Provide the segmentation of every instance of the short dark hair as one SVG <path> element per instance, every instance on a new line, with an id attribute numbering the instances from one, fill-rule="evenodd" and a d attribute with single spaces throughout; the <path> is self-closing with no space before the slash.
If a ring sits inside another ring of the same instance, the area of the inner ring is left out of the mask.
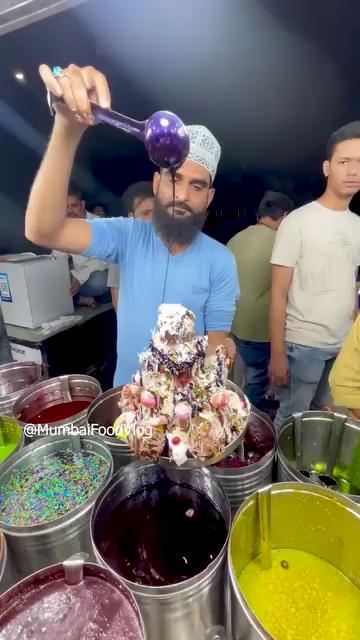
<path id="1" fill-rule="evenodd" d="M 129 186 L 123 194 L 121 200 L 124 212 L 126 214 L 134 211 L 135 202 L 137 199 L 141 201 L 145 200 L 147 198 L 153 198 L 154 196 L 152 184 L 151 182 L 142 181 L 133 184 Z"/>
<path id="2" fill-rule="evenodd" d="M 84 200 L 82 191 L 77 187 L 74 185 L 70 185 L 68 191 L 68 197 L 71 196 L 75 197 L 79 199 L 79 201 L 80 201 Z"/>
<path id="3" fill-rule="evenodd" d="M 101 207 L 104 211 L 105 215 L 107 216 L 107 214 L 108 210 L 107 205 L 103 204 L 105 203 L 99 202 L 95 202 L 92 207 L 92 211 L 97 207 Z"/>
<path id="4" fill-rule="evenodd" d="M 293 203 L 288 196 L 281 192 L 271 191 L 266 191 L 258 207 L 258 219 L 265 217 L 269 217 L 274 220 L 279 220 L 287 213 L 291 212 L 294 207 Z"/>
<path id="5" fill-rule="evenodd" d="M 327 142 L 326 149 L 326 156 L 327 160 L 331 160 L 337 145 L 342 142 L 353 139 L 360 139 L 360 121 L 354 121 L 347 124 L 332 133 Z"/>

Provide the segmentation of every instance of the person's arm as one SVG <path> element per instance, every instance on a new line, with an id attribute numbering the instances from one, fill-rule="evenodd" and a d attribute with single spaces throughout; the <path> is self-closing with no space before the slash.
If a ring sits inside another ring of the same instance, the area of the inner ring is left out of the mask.
<path id="1" fill-rule="evenodd" d="M 94 124 L 91 114 L 90 99 L 110 108 L 110 94 L 106 78 L 99 72 L 91 67 L 81 68 L 71 64 L 66 70 L 66 77 L 56 79 L 49 68 L 43 64 L 40 68 L 40 74 L 46 87 L 59 97 L 62 97 L 68 108 L 61 106 L 56 107 L 55 123 L 48 147 L 32 188 L 26 213 L 25 234 L 28 239 L 40 246 L 57 249 L 70 253 L 83 253 L 89 246 L 92 239 L 92 229 L 85 220 L 70 219 L 66 217 L 66 206 L 69 181 L 76 151 L 84 132 L 89 124 Z"/>
<path id="2" fill-rule="evenodd" d="M 227 250 L 219 259 L 214 272 L 209 296 L 205 306 L 205 328 L 209 341 L 209 353 L 214 352 L 217 346 L 224 344 L 227 348 L 229 357 L 232 357 L 233 346 L 229 341 L 228 335 L 231 329 L 233 318 L 235 313 L 236 303 L 240 295 L 236 264 L 233 255 Z"/>
<path id="3" fill-rule="evenodd" d="M 74 267 L 71 271 L 71 275 L 79 282 L 80 286 L 84 284 L 89 278 L 91 274 L 95 270 L 90 265 L 85 262 L 84 263 L 84 264 L 74 266 Z"/>
<path id="4" fill-rule="evenodd" d="M 289 289 L 292 281 L 294 269 L 301 254 L 301 238 L 298 225 L 297 214 L 293 213 L 282 222 L 277 232 L 271 260 L 272 267 L 270 305 L 269 310 L 269 323 L 271 350 L 269 369 L 269 377 L 272 385 L 283 386 L 288 385 L 290 372 L 288 359 L 286 353 L 285 336 L 286 314 L 287 302 Z"/>
<path id="5" fill-rule="evenodd" d="M 221 345 L 224 345 L 225 343 L 228 339 L 229 332 L 223 331 L 209 331 L 208 333 L 207 331 L 208 341 L 208 354 L 213 353 L 215 353 L 217 347 Z"/>
<path id="6" fill-rule="evenodd" d="M 119 289 L 117 288 L 111 288 L 111 294 L 112 304 L 115 311 L 117 311 L 118 305 L 119 293 Z"/>
<path id="7" fill-rule="evenodd" d="M 357 419 L 360 419 L 360 408 L 358 409 L 350 409 L 350 415 Z"/>
<path id="8" fill-rule="evenodd" d="M 269 314 L 270 332 L 271 354 L 269 369 L 269 375 L 271 384 L 279 386 L 288 385 L 289 375 L 289 365 L 285 349 L 285 329 L 287 298 L 293 275 L 293 268 L 291 267 L 272 265 L 271 290 Z"/>
<path id="9" fill-rule="evenodd" d="M 359 316 L 345 340 L 342 348 L 330 373 L 329 379 L 329 383 L 333 400 L 335 405 L 348 408 L 355 417 L 360 418 L 360 318 Z"/>
<path id="10" fill-rule="evenodd" d="M 66 218 L 68 187 L 75 153 L 81 138 L 80 134 L 69 127 L 56 116 L 55 123 L 48 147 L 32 188 L 26 212 L 25 225 L 25 234 L 27 239 L 40 246 L 54 249 L 70 253 L 81 253 L 89 246 L 91 239 L 91 232 L 90 228 L 85 220 Z"/>

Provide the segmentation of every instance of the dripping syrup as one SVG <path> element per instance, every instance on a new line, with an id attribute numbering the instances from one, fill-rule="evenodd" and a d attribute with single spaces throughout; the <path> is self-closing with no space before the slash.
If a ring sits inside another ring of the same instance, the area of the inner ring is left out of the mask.
<path id="1" fill-rule="evenodd" d="M 172 182 L 172 214 L 174 218 L 175 212 L 175 188 L 176 168 L 172 166 L 169 170 Z M 170 254 L 170 248 L 171 247 L 167 246 L 168 253 L 167 258 L 165 273 L 163 289 L 161 304 L 163 304 L 165 300 L 166 286 L 169 266 Z"/>
<path id="2" fill-rule="evenodd" d="M 175 183 L 176 173 L 176 169 L 175 167 L 171 167 L 170 169 L 170 173 L 172 182 L 172 194 L 173 198 L 172 205 L 172 214 L 174 217 L 175 213 Z"/>

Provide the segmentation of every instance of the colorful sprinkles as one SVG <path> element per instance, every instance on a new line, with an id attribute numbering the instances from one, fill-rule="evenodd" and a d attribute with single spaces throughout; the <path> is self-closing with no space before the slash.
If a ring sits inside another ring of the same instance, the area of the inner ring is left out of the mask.
<path id="1" fill-rule="evenodd" d="M 85 502 L 100 486 L 106 475 L 109 468 L 109 463 L 97 454 L 83 450 L 76 453 L 69 448 L 46 456 L 40 461 L 20 470 L 16 470 L 10 478 L 9 482 L 0 489 L 0 522 L 12 526 L 24 526 L 45 524 L 67 514 Z"/>

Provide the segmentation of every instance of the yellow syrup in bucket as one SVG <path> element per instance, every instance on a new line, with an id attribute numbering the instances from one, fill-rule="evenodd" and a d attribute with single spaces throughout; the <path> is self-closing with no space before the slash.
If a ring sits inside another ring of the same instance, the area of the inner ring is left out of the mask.
<path id="1" fill-rule="evenodd" d="M 239 587 L 247 603 L 261 624 L 275 640 L 360 640 L 360 590 L 342 573 L 332 565 L 316 556 L 306 552 L 294 549 L 275 549 L 271 551 L 272 567 L 267 570 L 263 570 L 258 559 L 252 561 L 236 576 Z"/>

